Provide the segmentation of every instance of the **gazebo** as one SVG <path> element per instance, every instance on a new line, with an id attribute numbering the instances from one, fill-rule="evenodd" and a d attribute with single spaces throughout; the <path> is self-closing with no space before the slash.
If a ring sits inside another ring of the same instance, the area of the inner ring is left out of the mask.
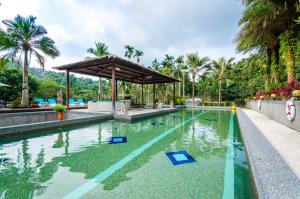
<path id="1" fill-rule="evenodd" d="M 66 70 L 66 101 L 67 109 L 70 109 L 69 104 L 69 72 L 80 74 L 111 79 L 112 81 L 112 109 L 115 113 L 116 91 L 117 93 L 116 84 L 118 80 L 128 82 L 134 83 L 141 84 L 142 88 L 142 106 L 144 103 L 144 92 L 143 94 L 145 84 L 153 84 L 153 108 L 155 108 L 155 102 L 156 84 L 163 83 L 173 83 L 173 106 L 175 106 L 175 83 L 180 81 L 176 79 L 160 73 L 140 65 L 119 57 L 115 55 L 110 54 L 110 55 L 92 59 L 64 65 L 63 66 L 53 67 L 53 69 L 62 70 Z"/>

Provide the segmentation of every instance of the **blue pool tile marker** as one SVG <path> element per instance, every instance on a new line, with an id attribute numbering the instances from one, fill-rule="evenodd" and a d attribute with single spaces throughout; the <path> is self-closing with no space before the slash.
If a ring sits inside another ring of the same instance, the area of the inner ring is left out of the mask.
<path id="1" fill-rule="evenodd" d="M 188 163 L 192 163 L 197 161 L 185 151 L 178 151 L 176 152 L 170 152 L 166 153 L 166 154 L 170 160 L 173 164 L 174 165 L 178 165 Z"/>
<path id="2" fill-rule="evenodd" d="M 113 137 L 107 142 L 110 144 L 115 144 L 126 143 L 127 142 L 127 138 L 125 137 Z"/>
<path id="3" fill-rule="evenodd" d="M 10 158 L 7 158 L 3 157 L 5 158 L 0 158 L 0 164 L 2 164 L 6 163 L 9 159 Z"/>
<path id="4" fill-rule="evenodd" d="M 152 122 L 151 124 L 154 126 L 159 126 L 164 125 L 164 123 L 158 122 Z"/>

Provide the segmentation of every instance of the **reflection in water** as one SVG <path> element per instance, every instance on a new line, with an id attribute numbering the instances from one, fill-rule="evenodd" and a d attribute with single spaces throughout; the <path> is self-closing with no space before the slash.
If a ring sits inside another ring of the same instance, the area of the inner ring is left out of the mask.
<path id="1" fill-rule="evenodd" d="M 68 175 L 79 173 L 84 175 L 82 180 L 88 180 L 105 170 L 133 151 L 162 133 L 187 120 L 197 115 L 201 111 L 187 110 L 172 114 L 133 123 L 129 123 L 113 121 L 90 125 L 75 129 L 60 129 L 56 131 L 41 132 L 41 134 L 34 136 L 33 135 L 24 137 L 19 140 L 3 141 L 0 147 L 0 158 L 10 159 L 1 165 L 0 182 L 0 192 L 3 198 L 33 198 L 39 196 L 49 196 L 47 190 L 48 185 L 61 184 L 57 181 L 65 181 L 64 174 L 53 177 L 61 168 L 68 168 Z M 223 179 L 227 135 L 229 127 L 229 112 L 219 111 L 208 111 L 201 116 L 183 125 L 171 134 L 149 148 L 143 153 L 104 181 L 103 187 L 98 189 L 103 197 L 107 193 L 118 190 L 121 184 L 126 185 L 130 183 L 134 177 L 129 177 L 129 174 L 134 174 L 145 168 L 160 165 L 159 169 L 166 175 L 165 169 L 170 169 L 169 162 L 165 161 L 165 152 L 180 150 L 186 150 L 198 161 L 187 171 L 199 173 L 187 181 L 183 179 L 182 183 L 188 184 L 193 180 L 193 186 L 189 187 L 193 195 L 204 190 L 207 195 L 220 195 L 222 191 L 222 180 L 214 181 L 203 181 L 211 172 L 215 175 L 214 179 Z M 243 146 L 237 129 L 235 133 L 236 174 L 237 173 L 236 185 L 241 191 L 237 193 L 241 199 L 252 190 L 243 184 L 249 181 L 247 163 L 244 156 Z M 107 141 L 113 136 L 126 136 L 128 141 L 125 145 L 108 145 Z M 77 188 L 78 182 L 69 178 L 69 183 L 72 189 Z M 167 188 L 175 179 L 169 179 L 172 180 L 160 185 L 168 192 Z M 65 195 L 67 193 L 63 187 L 59 187 L 57 194 Z M 198 163 L 201 168 L 207 165 L 206 172 L 198 172 Z M 215 185 L 215 189 L 205 190 L 210 183 Z M 153 170 L 143 174 L 146 180 Z M 162 160 L 154 164 L 152 162 L 155 157 Z M 164 125 L 152 125 L 152 123 L 163 123 Z"/>

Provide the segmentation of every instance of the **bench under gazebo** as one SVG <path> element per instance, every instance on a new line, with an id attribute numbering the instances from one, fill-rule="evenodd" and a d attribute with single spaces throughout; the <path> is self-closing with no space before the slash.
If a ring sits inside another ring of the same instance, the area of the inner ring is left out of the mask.
<path id="1" fill-rule="evenodd" d="M 173 83 L 173 107 L 175 107 L 175 83 L 180 81 L 176 79 L 160 73 L 125 59 L 119 57 L 115 55 L 108 55 L 101 57 L 92 59 L 64 65 L 63 66 L 53 67 L 53 69 L 62 70 L 66 71 L 66 103 L 67 109 L 70 109 L 69 100 L 69 93 L 70 88 L 69 75 L 70 72 L 80 74 L 110 79 L 112 80 L 112 101 L 111 105 L 113 114 L 116 111 L 117 81 L 122 81 L 139 84 L 141 85 L 141 99 L 142 106 L 144 103 L 144 85 L 153 84 L 153 109 L 155 107 L 156 84 L 165 83 Z"/>

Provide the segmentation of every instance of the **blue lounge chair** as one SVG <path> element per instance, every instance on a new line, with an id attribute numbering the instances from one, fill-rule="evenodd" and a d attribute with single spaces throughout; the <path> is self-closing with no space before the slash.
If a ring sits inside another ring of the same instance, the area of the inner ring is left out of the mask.
<path id="1" fill-rule="evenodd" d="M 75 100 L 72 98 L 70 98 L 69 101 L 69 105 L 75 105 Z"/>
<path id="2" fill-rule="evenodd" d="M 55 106 L 57 104 L 55 99 L 51 98 L 50 99 L 49 97 L 48 102 L 50 106 Z"/>
<path id="3" fill-rule="evenodd" d="M 34 100 L 39 106 L 43 106 L 45 104 L 44 99 L 40 98 L 35 98 Z"/>
<path id="4" fill-rule="evenodd" d="M 82 101 L 84 100 L 80 98 L 78 99 L 77 100 L 78 104 L 81 105 L 85 105 L 84 101 Z"/>

